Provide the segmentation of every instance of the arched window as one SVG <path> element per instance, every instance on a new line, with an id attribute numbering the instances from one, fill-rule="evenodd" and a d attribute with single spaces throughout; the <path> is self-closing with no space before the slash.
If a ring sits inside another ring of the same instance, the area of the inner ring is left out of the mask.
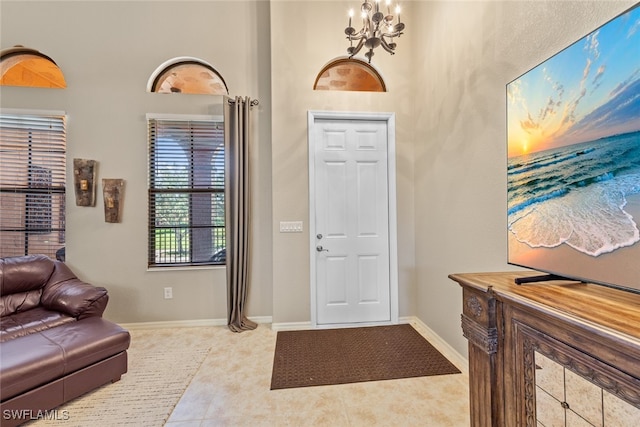
<path id="1" fill-rule="evenodd" d="M 228 95 L 228 88 L 222 76 L 209 64 L 197 58 L 185 57 L 179 57 L 167 61 L 159 66 L 151 76 L 146 87 L 148 92 L 165 93 L 201 94 L 218 95 Z"/>
<path id="2" fill-rule="evenodd" d="M 376 69 L 370 64 L 366 62 L 355 58 L 342 57 L 333 60 L 323 67 L 318 75 L 314 84 L 314 90 L 355 91 L 386 92 L 386 86 L 384 80 Z"/>
<path id="3" fill-rule="evenodd" d="M 54 61 L 49 57 L 36 50 L 20 46 L 13 47 L 0 51 L 0 85 L 52 88 L 66 88 L 66 82 L 63 73 Z"/>

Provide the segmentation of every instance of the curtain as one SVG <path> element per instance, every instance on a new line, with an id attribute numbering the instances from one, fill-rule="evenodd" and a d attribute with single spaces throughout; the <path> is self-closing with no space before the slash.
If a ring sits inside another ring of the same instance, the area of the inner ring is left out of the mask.
<path id="1" fill-rule="evenodd" d="M 251 218 L 250 191 L 250 166 L 249 162 L 251 130 L 250 125 L 250 110 L 253 105 L 257 105 L 257 101 L 249 98 L 236 97 L 235 99 L 225 97 L 224 107 L 225 123 L 225 188 L 226 262 L 228 316 L 228 328 L 235 332 L 254 329 L 258 326 L 246 317 L 245 311 L 247 299 L 249 280 L 249 269 L 251 253 L 250 222 Z"/>

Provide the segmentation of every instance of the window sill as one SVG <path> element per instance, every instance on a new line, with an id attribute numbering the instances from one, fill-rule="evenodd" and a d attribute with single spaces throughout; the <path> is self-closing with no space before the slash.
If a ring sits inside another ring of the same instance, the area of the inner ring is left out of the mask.
<path id="1" fill-rule="evenodd" d="M 147 267 L 147 272 L 158 272 L 179 271 L 183 271 L 206 270 L 219 270 L 226 269 L 226 265 L 207 265 L 203 266 L 175 266 L 152 267 Z"/>

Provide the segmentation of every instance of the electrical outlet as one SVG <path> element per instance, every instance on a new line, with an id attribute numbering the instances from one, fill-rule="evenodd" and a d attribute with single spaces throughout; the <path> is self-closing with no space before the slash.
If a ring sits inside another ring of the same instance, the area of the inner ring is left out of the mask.
<path id="1" fill-rule="evenodd" d="M 167 299 L 172 299 L 173 297 L 172 287 L 165 287 L 164 290 L 164 298 Z"/>

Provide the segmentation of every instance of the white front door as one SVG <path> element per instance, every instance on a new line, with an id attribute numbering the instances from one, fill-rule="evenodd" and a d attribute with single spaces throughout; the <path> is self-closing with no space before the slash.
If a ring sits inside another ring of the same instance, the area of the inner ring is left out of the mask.
<path id="1" fill-rule="evenodd" d="M 315 320 L 317 325 L 381 322 L 392 322 L 391 303 L 390 199 L 389 192 L 389 129 L 387 120 L 331 118 L 314 117 L 310 132 L 310 159 L 313 200 L 311 247 L 315 287 L 315 308 Z"/>

